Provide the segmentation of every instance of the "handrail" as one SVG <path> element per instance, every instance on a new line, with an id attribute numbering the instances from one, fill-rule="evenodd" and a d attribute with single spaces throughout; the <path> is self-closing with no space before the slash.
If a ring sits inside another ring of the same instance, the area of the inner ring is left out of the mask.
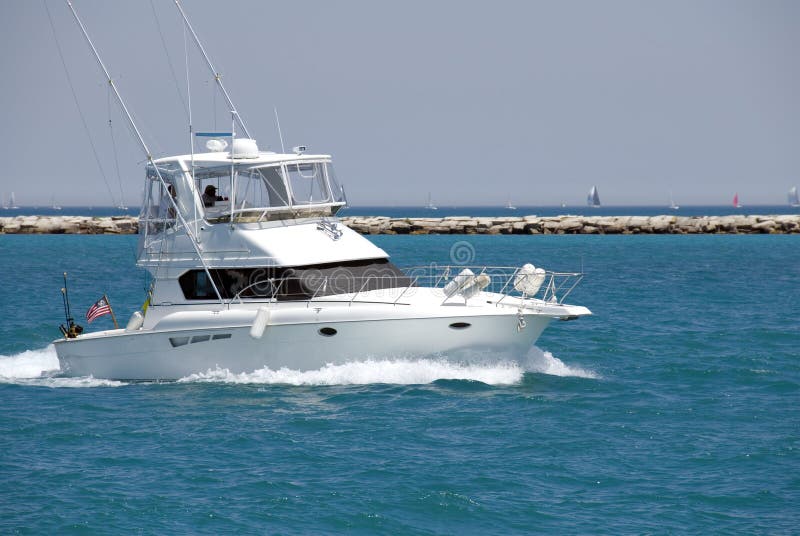
<path id="1" fill-rule="evenodd" d="M 363 291 L 364 287 L 368 284 L 370 280 L 373 276 L 368 276 L 362 284 L 359 290 L 355 293 L 350 301 L 351 305 L 355 299 L 361 291 Z"/>
<path id="2" fill-rule="evenodd" d="M 391 293 L 387 303 L 397 304 L 415 288 L 430 288 L 441 289 L 461 273 L 452 266 L 428 266 L 425 274 L 413 273 L 413 269 L 407 269 L 404 276 L 388 274 L 350 275 L 346 273 L 331 275 L 315 274 L 310 280 L 308 274 L 270 277 L 251 282 L 237 291 L 234 296 L 226 301 L 228 306 L 235 302 L 242 305 L 245 293 L 256 287 L 268 285 L 268 289 L 248 298 L 258 300 L 315 302 L 327 296 L 340 296 L 339 302 L 353 303 L 373 300 L 379 296 L 372 292 L 372 300 L 358 300 L 372 282 L 379 282 L 371 291 Z M 499 305 L 508 298 L 516 298 L 525 303 L 531 300 L 537 303 L 553 303 L 562 304 L 583 278 L 583 274 L 576 272 L 546 272 L 546 278 L 535 294 L 529 295 L 516 289 L 520 274 L 518 268 L 485 266 L 474 270 L 479 274 L 487 274 L 490 278 L 489 286 L 482 291 L 498 296 L 492 303 Z M 296 288 L 288 286 L 294 281 L 303 283 Z M 529 278 L 530 274 L 524 274 L 523 278 Z"/>
<path id="3" fill-rule="evenodd" d="M 396 305 L 399 301 L 402 296 L 411 288 L 415 286 L 419 278 L 415 277 L 413 281 L 409 285 L 404 288 L 403 292 L 399 295 L 398 296 L 393 303 L 394 304 Z"/>

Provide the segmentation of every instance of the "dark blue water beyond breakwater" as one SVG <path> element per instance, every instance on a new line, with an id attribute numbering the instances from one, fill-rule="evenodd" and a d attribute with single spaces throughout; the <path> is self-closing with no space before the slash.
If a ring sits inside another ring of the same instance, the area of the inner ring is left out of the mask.
<path id="1" fill-rule="evenodd" d="M 240 376 L 209 370 L 174 384 L 137 384 L 36 376 L 58 365 L 49 344 L 63 315 L 60 301 L 61 271 L 69 270 L 73 305 L 80 314 L 105 291 L 123 319 L 143 301 L 145 280 L 133 267 L 135 236 L 38 236 L 0 236 L 0 269 L 6 294 L 0 305 L 0 532 L 67 533 L 340 533 L 382 534 L 483 533 L 795 533 L 800 520 L 796 505 L 800 497 L 800 351 L 800 236 L 370 236 L 400 264 L 449 263 L 451 246 L 467 239 L 476 263 L 517 265 L 527 261 L 554 270 L 584 269 L 587 275 L 569 301 L 591 307 L 596 316 L 552 325 L 521 364 L 451 365 L 429 358 L 379 363 L 356 363 L 309 372 L 266 370 Z M 97 329 L 109 328 L 110 320 L 102 318 Z"/>

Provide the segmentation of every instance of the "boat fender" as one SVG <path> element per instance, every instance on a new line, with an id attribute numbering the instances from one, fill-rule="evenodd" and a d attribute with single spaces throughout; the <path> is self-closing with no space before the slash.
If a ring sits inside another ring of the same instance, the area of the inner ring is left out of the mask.
<path id="1" fill-rule="evenodd" d="M 546 277 L 546 271 L 541 268 L 535 268 L 532 264 L 527 263 L 518 270 L 514 283 L 514 288 L 520 292 L 528 296 L 533 296 L 538 292 Z"/>
<path id="2" fill-rule="evenodd" d="M 129 332 L 139 330 L 142 326 L 144 321 L 144 317 L 140 311 L 135 311 L 131 316 L 126 326 L 125 331 Z"/>
<path id="3" fill-rule="evenodd" d="M 460 294 L 466 299 L 468 299 L 474 296 L 491 284 L 491 277 L 487 274 L 480 274 L 474 277 L 472 281 L 468 285 L 461 290 Z"/>
<path id="4" fill-rule="evenodd" d="M 260 339 L 269 323 L 270 317 L 270 309 L 264 307 L 260 307 L 257 312 L 252 326 L 250 332 L 250 336 L 255 339 Z"/>
<path id="5" fill-rule="evenodd" d="M 444 286 L 443 290 L 446 297 L 449 298 L 458 293 L 471 284 L 474 278 L 474 273 L 469 268 L 465 268 L 449 282 Z"/>

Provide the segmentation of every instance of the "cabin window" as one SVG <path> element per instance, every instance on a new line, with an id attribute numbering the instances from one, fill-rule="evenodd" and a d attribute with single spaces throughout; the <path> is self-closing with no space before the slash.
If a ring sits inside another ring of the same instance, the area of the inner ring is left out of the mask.
<path id="1" fill-rule="evenodd" d="M 218 218 L 230 213 L 230 174 L 228 169 L 228 173 L 223 175 L 215 175 L 196 174 L 196 185 L 197 193 L 200 205 L 202 206 L 207 218 Z"/>
<path id="2" fill-rule="evenodd" d="M 259 206 L 270 207 L 277 207 L 288 206 L 288 202 L 289 198 L 282 172 L 280 167 L 268 167 L 255 170 L 253 171 L 263 182 L 263 186 L 265 202 Z"/>
<path id="3" fill-rule="evenodd" d="M 385 259 L 369 259 L 361 261 L 282 268 L 212 269 L 211 273 L 223 299 L 275 299 L 280 301 L 299 300 L 342 294 L 406 287 L 414 282 L 392 263 Z M 203 270 L 190 270 L 178 279 L 186 300 L 217 300 L 207 273 Z"/>
<path id="4" fill-rule="evenodd" d="M 292 203 L 298 205 L 330 202 L 330 197 L 329 192 L 326 186 L 324 167 L 324 163 L 293 163 L 286 165 L 286 169 L 292 194 Z"/>
<path id="5" fill-rule="evenodd" d="M 336 202 L 345 202 L 345 195 L 343 187 L 339 183 L 335 173 L 332 165 L 329 162 L 325 167 L 326 172 L 329 186 L 331 191 L 333 200 Z"/>
<path id="6" fill-rule="evenodd" d="M 183 346 L 189 343 L 190 337 L 172 337 L 169 339 L 172 346 L 172 347 L 176 347 Z"/>
<path id="7" fill-rule="evenodd" d="M 176 206 L 185 214 L 186 198 L 190 196 L 185 188 L 185 184 L 180 178 L 180 174 L 170 170 L 159 168 L 161 179 L 153 166 L 148 167 L 144 201 L 140 218 L 140 222 L 143 228 L 144 234 L 157 234 L 175 226 L 177 218 Z"/>
<path id="8" fill-rule="evenodd" d="M 306 162 L 276 163 L 251 167 L 237 165 L 231 178 L 230 166 L 218 166 L 206 168 L 196 168 L 194 174 L 198 195 L 201 199 L 207 187 L 213 186 L 216 190 L 212 203 L 204 204 L 205 219 L 211 223 L 230 222 L 232 212 L 233 222 L 256 222 L 305 216 L 326 216 L 334 214 L 339 208 L 328 204 L 343 201 L 343 193 L 337 182 L 330 162 Z"/>

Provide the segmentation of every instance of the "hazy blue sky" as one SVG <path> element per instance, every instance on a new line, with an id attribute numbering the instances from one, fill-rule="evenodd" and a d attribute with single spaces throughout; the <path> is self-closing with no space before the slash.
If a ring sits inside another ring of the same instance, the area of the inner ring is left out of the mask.
<path id="1" fill-rule="evenodd" d="M 597 185 L 604 204 L 666 204 L 671 190 L 680 204 L 727 204 L 737 190 L 743 204 L 783 204 L 789 187 L 800 182 L 800 1 L 505 1 L 225 1 L 185 0 L 183 4 L 250 130 L 262 148 L 280 149 L 272 108 L 278 108 L 287 145 L 307 144 L 311 152 L 332 153 L 340 180 L 346 184 L 351 204 L 424 204 L 429 190 L 437 204 L 504 204 L 509 196 L 516 205 L 583 204 L 590 186 Z M 19 204 L 49 203 L 52 195 L 61 204 L 112 204 L 70 91 L 43 2 L 3 0 L 0 4 L 0 102 L 1 192 L 15 191 Z M 135 1 L 73 0 L 156 155 L 188 153 L 183 28 L 172 0 Z M 48 1 L 65 59 L 114 196 L 120 190 L 108 124 L 109 112 L 107 87 L 64 2 Z M 190 45 L 192 105 L 195 129 L 227 128 L 229 117 L 194 46 Z M 126 203 L 138 205 L 143 178 L 142 155 L 113 103 L 110 114 Z M 177 88 L 154 16 L 155 8 L 178 83 Z"/>

